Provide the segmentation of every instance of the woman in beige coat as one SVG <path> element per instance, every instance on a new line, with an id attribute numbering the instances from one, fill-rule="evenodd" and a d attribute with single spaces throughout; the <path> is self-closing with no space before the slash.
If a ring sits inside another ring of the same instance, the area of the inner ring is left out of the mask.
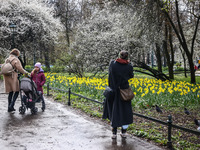
<path id="1" fill-rule="evenodd" d="M 19 85 L 18 74 L 19 72 L 23 74 L 28 74 L 28 72 L 24 70 L 19 59 L 18 58 L 20 54 L 20 51 L 17 49 L 13 49 L 10 53 L 9 57 L 8 58 L 11 62 L 12 60 L 11 64 L 15 70 L 14 71 L 12 74 L 13 75 L 3 75 L 4 77 L 5 92 L 8 93 L 9 93 L 8 98 L 8 112 L 16 111 L 15 110 L 14 108 L 15 102 L 19 94 Z"/>

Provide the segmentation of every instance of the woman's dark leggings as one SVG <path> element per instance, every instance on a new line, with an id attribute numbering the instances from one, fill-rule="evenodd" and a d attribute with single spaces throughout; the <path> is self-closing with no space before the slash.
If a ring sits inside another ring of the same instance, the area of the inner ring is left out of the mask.
<path id="1" fill-rule="evenodd" d="M 10 108 L 14 108 L 15 102 L 19 94 L 19 92 L 9 92 L 8 99 L 8 107 Z"/>
<path id="2" fill-rule="evenodd" d="M 113 127 L 112 130 L 113 134 L 115 134 L 116 136 L 117 132 L 117 127 Z M 123 129 L 121 126 L 121 131 L 122 133 L 126 133 L 126 129 Z"/>
<path id="3" fill-rule="evenodd" d="M 113 127 L 112 130 L 113 134 L 117 134 L 117 127 Z"/>

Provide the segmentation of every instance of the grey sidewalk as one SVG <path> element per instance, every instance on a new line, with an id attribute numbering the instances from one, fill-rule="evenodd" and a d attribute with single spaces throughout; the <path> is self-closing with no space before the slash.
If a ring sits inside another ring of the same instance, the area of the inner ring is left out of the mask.
<path id="1" fill-rule="evenodd" d="M 3 150 L 94 150 L 136 150 L 162 150 L 158 147 L 140 139 L 129 135 L 126 140 L 122 140 L 118 134 L 117 140 L 111 140 L 111 127 L 100 120 L 97 120 L 89 117 L 74 110 L 70 107 L 57 103 L 50 99 L 45 98 L 47 108 L 45 112 L 41 112 L 41 104 L 37 104 L 39 111 L 37 115 L 31 115 L 30 110 L 26 111 L 25 115 L 19 114 L 18 109 L 20 105 L 20 100 L 19 97 L 15 105 L 16 110 L 15 114 L 11 114 L 7 112 L 7 94 L 0 94 L 0 110 L 1 108 L 0 117 L 0 149 Z M 0 93 L 4 92 L 1 83 L 0 85 Z"/>

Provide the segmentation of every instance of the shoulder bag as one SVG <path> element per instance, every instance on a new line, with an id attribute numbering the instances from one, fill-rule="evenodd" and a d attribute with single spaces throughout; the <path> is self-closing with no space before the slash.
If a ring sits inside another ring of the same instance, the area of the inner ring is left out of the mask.
<path id="1" fill-rule="evenodd" d="M 128 89 L 120 89 L 119 87 L 121 98 L 123 101 L 131 101 L 134 97 L 135 96 L 130 86 L 129 87 Z"/>

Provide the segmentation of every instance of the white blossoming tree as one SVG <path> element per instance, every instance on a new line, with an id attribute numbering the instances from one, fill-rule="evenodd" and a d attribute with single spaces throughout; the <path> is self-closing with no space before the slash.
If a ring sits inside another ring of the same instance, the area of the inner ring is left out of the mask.
<path id="1" fill-rule="evenodd" d="M 42 3 L 41 0 L 1 0 L 0 7 L 0 54 L 5 57 L 8 53 L 10 51 L 11 45 L 12 32 L 9 27 L 9 23 L 13 22 L 17 25 L 16 31 L 14 35 L 15 43 L 17 48 L 29 57 L 33 57 L 33 52 L 37 52 L 37 55 L 42 55 L 42 48 L 44 52 L 49 49 L 45 49 L 40 45 L 47 45 L 46 47 L 53 44 L 56 40 L 60 32 L 63 28 L 60 23 L 60 20 L 53 17 L 54 13 L 53 7 L 49 7 L 46 3 Z"/>
<path id="2" fill-rule="evenodd" d="M 129 51 L 130 55 L 130 59 L 133 60 L 141 55 L 142 50 L 149 42 L 142 38 L 140 34 L 142 31 L 137 28 L 136 24 L 140 18 L 136 16 L 136 12 L 132 9 L 128 9 L 128 7 L 122 5 L 120 6 L 115 6 L 111 4 L 113 3 L 108 3 L 105 8 L 94 13 L 90 19 L 86 20 L 79 25 L 75 36 L 75 40 L 71 46 L 71 53 L 75 55 L 74 59 L 77 65 L 77 69 L 82 63 L 82 70 L 89 70 L 100 67 L 104 66 L 108 66 L 110 60 L 116 58 L 121 50 L 125 50 Z"/>

